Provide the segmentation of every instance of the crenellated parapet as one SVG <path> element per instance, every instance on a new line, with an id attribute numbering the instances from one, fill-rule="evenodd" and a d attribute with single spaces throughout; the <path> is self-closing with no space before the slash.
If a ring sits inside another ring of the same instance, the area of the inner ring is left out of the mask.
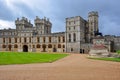
<path id="1" fill-rule="evenodd" d="M 53 24 L 48 20 L 50 19 L 45 17 L 41 19 L 37 16 L 36 15 L 36 19 L 34 21 L 35 25 L 38 24 L 45 24 L 51 26 Z"/>
<path id="2" fill-rule="evenodd" d="M 17 18 L 17 20 L 15 20 L 16 27 L 20 27 L 21 26 L 25 28 L 29 28 L 33 27 L 33 26 L 30 21 L 31 20 L 26 19 L 28 18 L 22 17 L 21 19 Z"/>
<path id="3" fill-rule="evenodd" d="M 88 13 L 88 17 L 95 16 L 99 17 L 97 16 L 99 16 L 97 11 L 92 11 Z"/>

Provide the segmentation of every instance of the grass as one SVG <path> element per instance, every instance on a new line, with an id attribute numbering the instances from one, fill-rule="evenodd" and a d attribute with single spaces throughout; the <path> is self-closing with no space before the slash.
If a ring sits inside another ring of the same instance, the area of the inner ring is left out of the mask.
<path id="1" fill-rule="evenodd" d="M 88 58 L 91 59 L 100 60 L 111 61 L 120 62 L 120 58 L 113 58 L 109 57 L 111 58 Z"/>
<path id="2" fill-rule="evenodd" d="M 0 65 L 16 64 L 21 64 L 36 63 L 49 63 L 55 61 L 64 57 L 68 55 L 69 54 L 52 54 L 48 53 L 50 54 L 46 53 L 40 53 L 26 52 L 0 52 Z"/>

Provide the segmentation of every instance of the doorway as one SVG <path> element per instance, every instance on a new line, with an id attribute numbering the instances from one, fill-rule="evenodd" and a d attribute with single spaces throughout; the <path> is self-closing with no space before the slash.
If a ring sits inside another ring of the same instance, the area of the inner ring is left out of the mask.
<path id="1" fill-rule="evenodd" d="M 25 45 L 23 47 L 23 52 L 28 52 L 28 47 L 29 46 Z"/>

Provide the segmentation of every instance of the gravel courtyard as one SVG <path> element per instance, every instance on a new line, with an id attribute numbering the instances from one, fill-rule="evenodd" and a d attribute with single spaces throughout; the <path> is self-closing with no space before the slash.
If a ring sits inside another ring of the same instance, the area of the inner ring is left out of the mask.
<path id="1" fill-rule="evenodd" d="M 51 63 L 42 63 L 32 64 L 14 65 L 1 65 L 0 68 L 0 80 L 120 80 L 120 62 L 103 61 L 97 60 L 88 59 L 87 60 L 86 55 L 76 54 L 72 54 L 68 56 L 55 62 Z"/>

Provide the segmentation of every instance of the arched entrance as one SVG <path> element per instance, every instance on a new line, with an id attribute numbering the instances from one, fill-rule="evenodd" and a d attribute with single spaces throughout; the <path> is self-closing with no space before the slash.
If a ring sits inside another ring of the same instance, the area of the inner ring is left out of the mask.
<path id="1" fill-rule="evenodd" d="M 43 50 L 43 52 L 46 52 L 46 45 L 44 43 L 42 46 Z"/>
<path id="2" fill-rule="evenodd" d="M 28 52 L 28 46 L 27 45 L 23 45 L 23 52 Z"/>

